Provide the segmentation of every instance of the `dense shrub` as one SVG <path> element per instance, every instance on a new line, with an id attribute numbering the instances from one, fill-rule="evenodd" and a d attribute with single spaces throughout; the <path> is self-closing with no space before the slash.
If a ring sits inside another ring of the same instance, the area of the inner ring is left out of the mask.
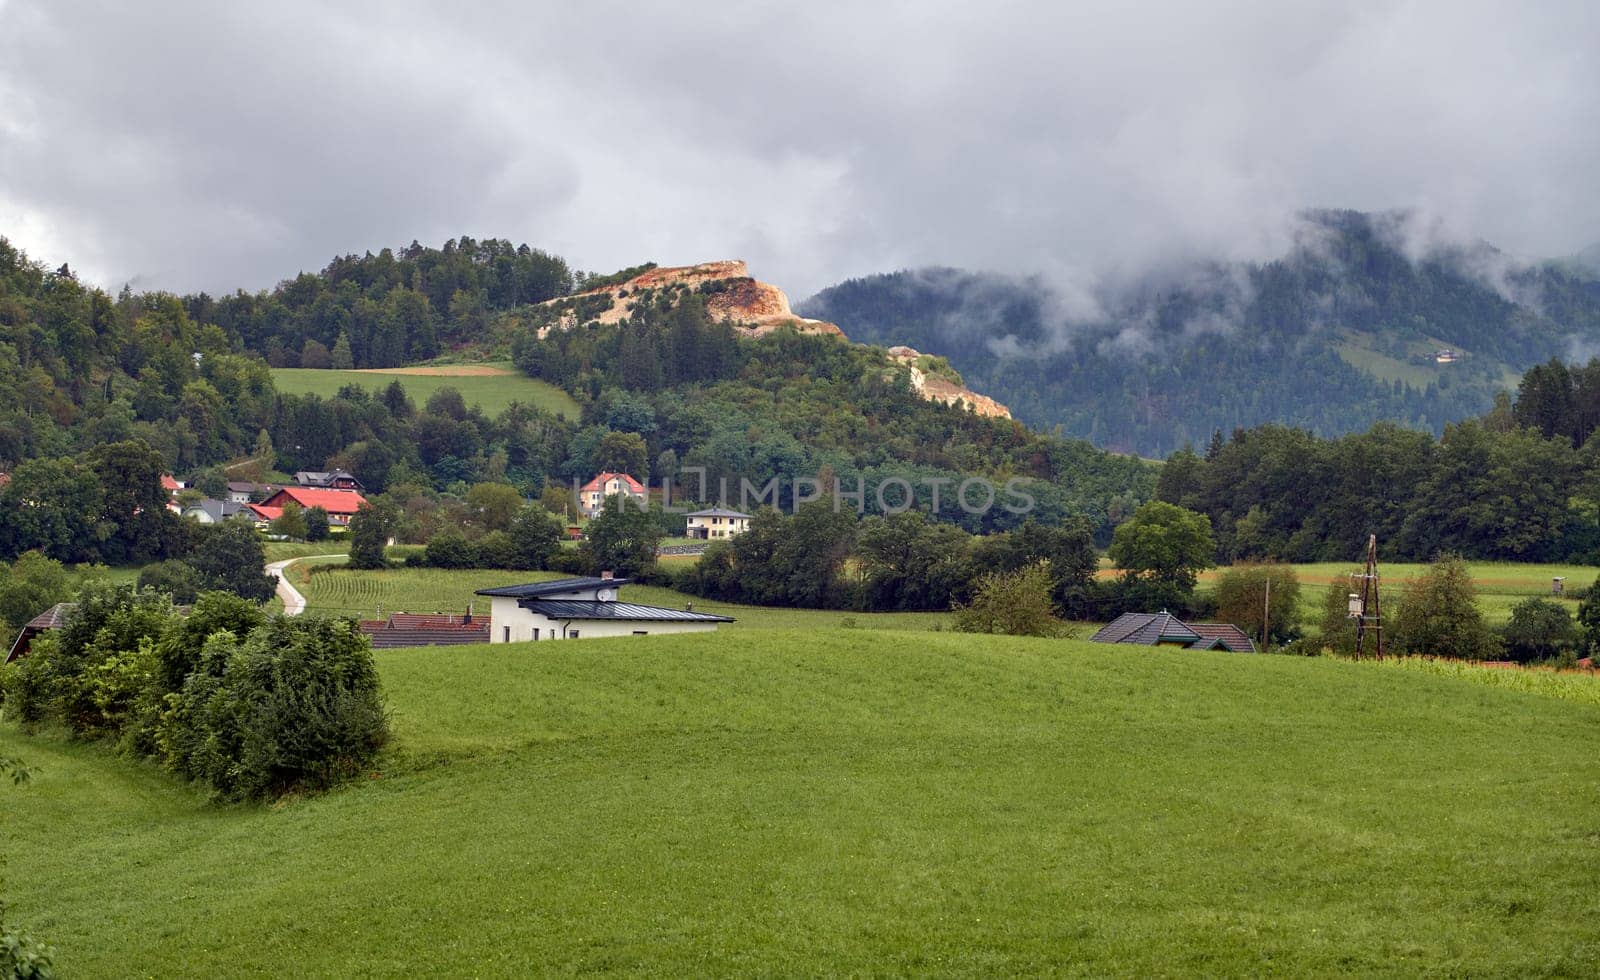
<path id="1" fill-rule="evenodd" d="M 229 632 L 216 633 L 206 643 L 199 667 L 190 675 L 175 702 L 162 742 L 168 764 L 178 772 L 209 782 L 226 798 L 262 798 L 293 790 L 324 788 L 366 767 L 389 738 L 377 671 L 367 641 L 351 621 L 276 617 L 240 641 Z"/>
<path id="2" fill-rule="evenodd" d="M 38 639 L 27 657 L 1 673 L 7 712 L 27 724 L 53 723 L 81 736 L 115 740 L 125 752 L 159 757 L 174 772 L 209 783 L 225 799 L 261 798 L 296 789 L 322 789 L 366 766 L 388 738 L 387 722 L 369 642 L 352 621 L 277 617 L 266 620 L 257 605 L 228 593 L 202 593 L 189 617 L 176 616 L 165 595 L 104 584 L 83 589 L 77 610 L 62 628 Z"/>
<path id="3" fill-rule="evenodd" d="M 1059 637 L 1071 635 L 1067 625 L 1055 617 L 1051 599 L 1051 591 L 1054 580 L 1048 561 L 1041 560 L 1015 572 L 986 574 L 979 579 L 975 596 L 970 604 L 955 604 L 953 628 L 961 632 L 1026 636 Z"/>
<path id="4" fill-rule="evenodd" d="M 1503 632 L 1507 653 L 1511 659 L 1527 662 L 1553 659 L 1573 652 L 1580 641 L 1578 630 L 1566 609 L 1559 604 L 1547 599 L 1531 597 L 1513 607 L 1511 617 Z"/>
<path id="5" fill-rule="evenodd" d="M 188 604 L 194 601 L 202 587 L 199 575 L 190 564 L 180 559 L 170 559 L 144 567 L 138 576 L 137 583 L 140 588 L 167 593 L 176 604 Z"/>
<path id="6" fill-rule="evenodd" d="M 1425 572 L 1407 583 L 1393 622 L 1392 645 L 1396 651 L 1440 657 L 1474 660 L 1495 659 L 1501 652 L 1501 641 L 1485 624 L 1475 601 L 1475 591 L 1466 562 L 1456 556 L 1443 556 L 1432 563 Z"/>

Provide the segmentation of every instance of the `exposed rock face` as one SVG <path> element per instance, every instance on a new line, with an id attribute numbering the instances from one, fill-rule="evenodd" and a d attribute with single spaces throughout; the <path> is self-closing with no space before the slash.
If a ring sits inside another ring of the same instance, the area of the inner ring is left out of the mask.
<path id="1" fill-rule="evenodd" d="M 891 358 L 909 369 L 913 388 L 927 400 L 949 405 L 959 405 L 969 408 L 978 415 L 993 417 L 1012 418 L 1008 408 L 989 397 L 973 392 L 942 377 L 927 374 L 917 365 L 923 354 L 911 347 L 896 346 L 887 350 Z"/>
<path id="2" fill-rule="evenodd" d="M 794 313 L 782 289 L 751 277 L 743 260 L 724 260 L 690 266 L 650 269 L 618 285 L 583 291 L 546 304 L 571 306 L 574 300 L 588 301 L 585 320 L 612 325 L 627 319 L 636 296 L 660 290 L 684 287 L 701 291 L 709 313 L 750 336 L 760 336 L 787 325 L 803 333 L 831 335 L 848 340 L 843 331 L 833 323 L 801 317 Z M 981 416 L 1011 418 L 1006 406 L 942 377 L 928 375 L 917 365 L 923 354 L 909 347 L 895 347 L 888 351 L 892 360 L 910 369 L 912 388 L 928 401 L 967 407 Z M 578 325 L 578 314 L 570 308 L 546 329 L 567 329 Z M 609 304 L 593 312 L 596 298 L 609 298 Z"/>
<path id="3" fill-rule="evenodd" d="M 618 285 L 575 293 L 574 297 L 610 296 L 613 305 L 593 319 L 602 324 L 621 322 L 629 315 L 630 297 L 640 292 L 682 285 L 693 288 L 715 283 L 716 288 L 706 295 L 706 307 L 713 316 L 737 326 L 752 336 L 759 336 L 785 325 L 791 325 L 801 332 L 845 336 L 836 324 L 801 317 L 793 313 L 787 296 L 776 286 L 752 279 L 743 260 L 725 260 L 690 266 L 651 269 Z"/>

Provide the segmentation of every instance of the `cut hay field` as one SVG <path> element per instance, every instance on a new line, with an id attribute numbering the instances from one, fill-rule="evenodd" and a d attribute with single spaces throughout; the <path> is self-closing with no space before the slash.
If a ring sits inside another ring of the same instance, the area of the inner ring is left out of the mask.
<path id="1" fill-rule="evenodd" d="M 1100 647 L 1085 643 L 899 632 L 726 630 L 720 633 L 379 654 L 397 739 L 377 772 L 336 792 L 266 808 L 214 806 L 168 776 L 97 747 L 20 734 L 0 723 L 0 754 L 23 756 L 39 773 L 24 787 L 0 786 L 9 916 L 55 944 L 62 976 L 667 974 L 671 976 L 893 974 L 1593 976 L 1600 972 L 1599 706 L 1428 674 L 1327 660 Z"/>
<path id="2" fill-rule="evenodd" d="M 1577 614 L 1578 600 L 1571 595 L 1594 585 L 1600 570 L 1592 566 L 1479 562 L 1471 562 L 1469 567 L 1477 592 L 1479 605 L 1489 623 L 1499 625 L 1509 621 L 1512 606 L 1529 597 L 1558 598 L 1551 595 L 1552 577 L 1563 575 L 1568 596 L 1557 599 L 1572 613 Z M 1348 573 L 1361 571 L 1360 562 L 1290 564 L 1301 585 L 1301 608 L 1305 626 L 1314 626 L 1321 615 L 1321 604 L 1328 585 L 1336 580 L 1348 584 Z M 1407 581 L 1423 573 L 1428 566 L 1420 563 L 1379 563 L 1384 596 L 1400 595 Z M 1223 570 L 1213 569 L 1200 575 L 1201 591 L 1211 588 Z"/>
<path id="3" fill-rule="evenodd" d="M 304 561 L 290 567 L 291 582 L 307 597 L 307 612 L 373 618 L 380 606 L 384 616 L 396 612 L 464 612 L 473 601 L 478 612 L 487 614 L 488 601 L 473 594 L 478 589 L 522 582 L 545 581 L 565 577 L 561 573 L 484 570 L 402 569 L 355 572 L 337 568 L 338 560 L 324 562 Z M 853 624 L 861 628 L 928 630 L 948 624 L 948 613 L 862 613 L 749 606 L 708 600 L 660 587 L 627 585 L 624 594 L 628 600 L 644 604 L 681 608 L 692 602 L 696 610 L 735 617 L 731 629 L 761 628 L 830 629 Z M 336 567 L 311 575 L 311 568 L 318 564 Z"/>
<path id="4" fill-rule="evenodd" d="M 570 419 L 577 419 L 579 412 L 577 404 L 566 392 L 546 382 L 523 375 L 508 362 L 487 364 L 426 366 L 380 370 L 353 370 L 345 371 L 290 368 L 273 369 L 274 384 L 280 391 L 296 394 L 314 394 L 331 398 L 342 386 L 354 384 L 376 393 L 394 380 L 399 380 L 411 398 L 420 406 L 435 392 L 444 387 L 453 387 L 460 391 L 469 406 L 477 406 L 490 416 L 496 416 L 513 402 L 528 404 Z"/>

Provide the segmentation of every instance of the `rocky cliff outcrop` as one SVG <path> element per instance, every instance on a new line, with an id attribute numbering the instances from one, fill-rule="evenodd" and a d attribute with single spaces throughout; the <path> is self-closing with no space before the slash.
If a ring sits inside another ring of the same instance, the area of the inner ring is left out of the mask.
<path id="1" fill-rule="evenodd" d="M 848 341 L 843 331 L 834 323 L 802 317 L 794 313 L 784 292 L 776 286 L 752 278 L 743 260 L 723 260 L 682 267 L 651 268 L 622 282 L 582 291 L 542 304 L 557 314 L 540 330 L 569 329 L 582 323 L 617 324 L 627 319 L 634 305 L 662 294 L 691 290 L 701 295 L 710 314 L 750 336 L 760 336 L 787 325 L 803 333 L 832 335 Z M 912 388 L 928 401 L 963 406 L 983 416 L 1011 418 L 1008 408 L 992 399 L 971 391 L 947 377 L 924 370 L 924 354 L 905 346 L 889 349 L 890 360 L 909 370 Z"/>
<path id="2" fill-rule="evenodd" d="M 759 336 L 788 324 L 803 333 L 829 334 L 844 337 L 843 331 L 836 324 L 802 317 L 794 313 L 787 297 L 779 287 L 753 279 L 742 260 L 725 260 L 684 267 L 652 268 L 621 283 L 579 292 L 553 303 L 609 297 L 610 305 L 587 319 L 603 324 L 616 323 L 626 319 L 634 303 L 656 291 L 688 288 L 702 292 L 708 312 L 719 319 L 730 323 L 752 336 Z M 576 326 L 576 314 L 568 314 L 558 326 Z"/>
<path id="3" fill-rule="evenodd" d="M 888 348 L 890 358 L 909 369 L 913 389 L 927 400 L 949 405 L 957 405 L 968 408 L 980 416 L 1011 418 L 1009 408 L 988 397 L 971 391 L 965 387 L 939 375 L 926 373 L 920 365 L 925 355 L 913 348 L 902 346 Z"/>

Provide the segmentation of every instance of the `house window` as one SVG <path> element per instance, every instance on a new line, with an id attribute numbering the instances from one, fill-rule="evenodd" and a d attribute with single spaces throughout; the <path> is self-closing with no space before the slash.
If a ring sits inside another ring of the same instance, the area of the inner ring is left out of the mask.
<path id="1" fill-rule="evenodd" d="M 511 628 L 508 626 L 503 627 L 503 642 L 511 643 Z"/>
<path id="2" fill-rule="evenodd" d="M 579 638 L 579 631 L 574 629 L 569 631 L 569 638 Z"/>
<path id="3" fill-rule="evenodd" d="M 631 635 L 641 636 L 648 635 L 648 631 L 642 630 L 635 630 Z"/>

